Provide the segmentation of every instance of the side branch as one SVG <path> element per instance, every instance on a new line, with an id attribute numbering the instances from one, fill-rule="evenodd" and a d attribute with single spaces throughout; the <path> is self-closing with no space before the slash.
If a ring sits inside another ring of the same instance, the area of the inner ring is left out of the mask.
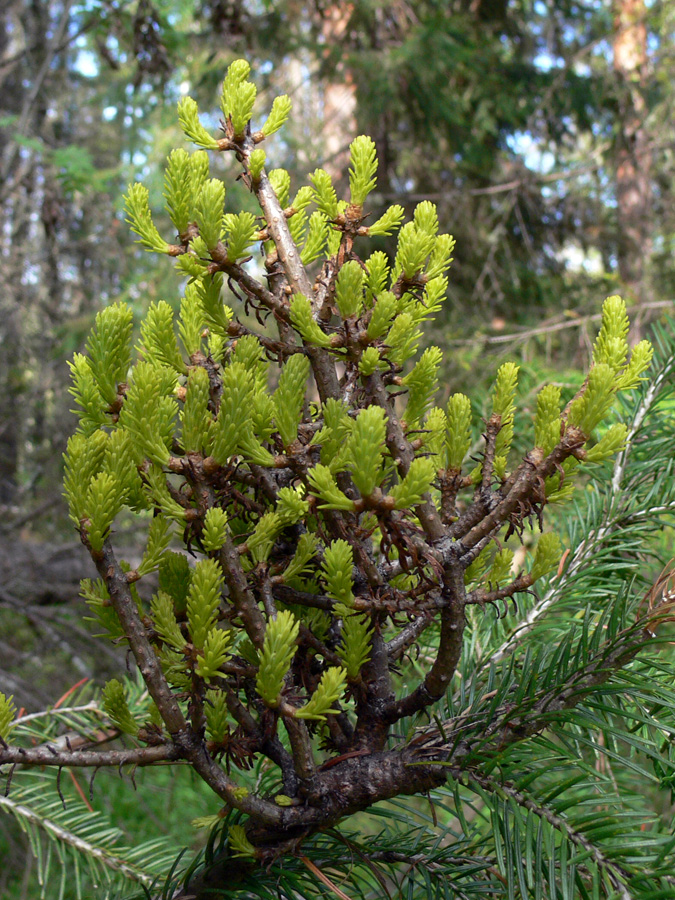
<path id="1" fill-rule="evenodd" d="M 257 197 L 263 211 L 270 235 L 275 243 L 279 259 L 282 265 L 292 292 L 305 295 L 310 301 L 313 296 L 313 289 L 306 271 L 300 258 L 299 250 L 291 235 L 286 218 L 271 184 L 266 175 L 262 175 L 255 189 Z M 340 393 L 335 363 L 326 350 L 308 345 L 305 350 L 309 356 L 320 397 L 323 403 L 329 398 L 338 398 Z"/>
<path id="2" fill-rule="evenodd" d="M 167 682 L 157 657 L 147 637 L 125 574 L 116 559 L 110 541 L 106 540 L 100 552 L 90 551 L 98 571 L 105 583 L 111 598 L 113 606 L 150 694 L 155 702 L 170 733 L 176 735 L 186 730 L 188 726 L 176 699 Z"/>
<path id="3" fill-rule="evenodd" d="M 463 578 L 463 569 L 457 565 L 451 576 L 455 583 L 447 593 L 448 601 L 441 613 L 441 628 L 439 649 L 437 657 L 422 683 L 407 696 L 388 705 L 384 715 L 387 722 L 392 723 L 418 712 L 436 702 L 446 693 L 454 674 L 461 655 L 463 643 L 463 634 L 466 622 L 464 609 L 465 605 Z"/>
<path id="4" fill-rule="evenodd" d="M 25 749 L 14 747 L 0 748 L 0 765 L 41 766 L 85 767 L 119 767 L 127 765 L 146 766 L 165 761 L 178 761 L 182 756 L 176 745 L 168 744 L 125 750 L 57 750 L 49 744 Z"/>
<path id="5" fill-rule="evenodd" d="M 365 379 L 368 392 L 375 403 L 386 411 L 387 417 L 387 434 L 386 438 L 387 446 L 393 459 L 398 462 L 399 469 L 402 475 L 406 475 L 415 456 L 415 453 L 406 435 L 394 410 L 393 405 L 379 373 L 374 373 Z M 431 497 L 427 494 L 420 505 L 416 508 L 416 512 L 427 536 L 432 542 L 439 540 L 445 536 L 446 532 Z"/>

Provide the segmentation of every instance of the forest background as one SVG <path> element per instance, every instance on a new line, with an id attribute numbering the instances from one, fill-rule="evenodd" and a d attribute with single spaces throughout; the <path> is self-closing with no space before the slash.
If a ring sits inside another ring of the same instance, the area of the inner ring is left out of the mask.
<path id="1" fill-rule="evenodd" d="M 174 104 L 189 92 L 218 128 L 218 90 L 228 63 L 242 55 L 251 61 L 256 82 L 270 95 L 289 93 L 295 112 L 274 160 L 290 171 L 293 182 L 320 164 L 337 179 L 346 177 L 349 144 L 358 133 L 373 136 L 380 162 L 373 213 L 396 201 L 410 212 L 421 199 L 436 202 L 441 226 L 457 239 L 448 300 L 432 336 L 445 353 L 445 392 L 467 391 L 479 405 L 497 366 L 507 356 L 521 363 L 525 395 L 551 379 L 570 386 L 588 361 L 603 297 L 618 292 L 628 301 L 634 340 L 671 311 L 675 282 L 673 265 L 675 144 L 672 126 L 675 97 L 675 4 L 640 0 L 439 0 L 435 2 L 316 2 L 201 0 L 6 0 L 0 16 L 0 528 L 0 688 L 30 713 L 54 703 L 82 678 L 99 682 L 119 668 L 119 654 L 92 640 L 78 610 L 78 580 L 92 572 L 68 523 L 61 493 L 61 455 L 73 427 L 66 360 L 81 348 L 97 311 L 114 299 L 126 300 L 139 318 L 153 300 L 178 301 L 175 276 L 133 244 L 122 211 L 122 192 L 135 178 L 146 182 L 158 212 L 161 206 L 160 164 L 178 141 Z M 111 783 L 102 798 L 131 842 L 172 827 L 161 819 L 168 799 L 186 809 L 183 819 L 201 815 L 199 792 L 187 779 L 168 779 L 142 794 L 143 817 L 130 820 L 138 796 Z M 0 816 L 0 855 L 11 861 L 0 873 L 0 896 L 34 896 L 34 870 L 26 839 L 9 817 Z M 227 196 L 234 210 L 248 204 L 244 185 Z"/>

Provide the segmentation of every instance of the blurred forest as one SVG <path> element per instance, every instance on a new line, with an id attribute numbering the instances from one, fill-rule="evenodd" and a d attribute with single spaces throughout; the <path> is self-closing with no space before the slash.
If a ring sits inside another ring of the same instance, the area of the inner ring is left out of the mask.
<path id="1" fill-rule="evenodd" d="M 61 493 L 61 455 L 73 426 L 67 361 L 83 344 L 97 311 L 116 298 L 130 303 L 139 319 L 152 300 L 178 301 L 176 277 L 135 245 L 120 210 L 127 183 L 142 177 L 158 210 L 162 200 L 161 162 L 181 140 L 175 121 L 175 101 L 188 92 L 211 117 L 208 127 L 218 128 L 218 91 L 227 65 L 241 55 L 251 61 L 254 79 L 272 95 L 288 92 L 295 107 L 291 125 L 277 145 L 275 163 L 290 170 L 293 184 L 319 164 L 337 177 L 346 175 L 347 145 L 360 132 L 374 137 L 380 161 L 375 204 L 401 203 L 408 213 L 423 198 L 437 203 L 441 228 L 457 237 L 449 300 L 433 338 L 446 352 L 446 388 L 480 396 L 502 356 L 518 359 L 533 390 L 550 377 L 567 380 L 588 356 L 603 297 L 620 292 L 628 302 L 635 338 L 649 332 L 650 324 L 669 313 L 675 288 L 673 179 L 675 175 L 675 4 L 664 0 L 367 0 L 303 2 L 287 0 L 4 0 L 0 14 L 0 459 L 0 688 L 29 711 L 42 708 L 82 678 L 95 678 L 119 664 L 115 651 L 92 643 L 78 608 L 78 583 L 91 569 L 67 520 Z M 233 209 L 252 204 L 243 185 L 227 197 Z"/>

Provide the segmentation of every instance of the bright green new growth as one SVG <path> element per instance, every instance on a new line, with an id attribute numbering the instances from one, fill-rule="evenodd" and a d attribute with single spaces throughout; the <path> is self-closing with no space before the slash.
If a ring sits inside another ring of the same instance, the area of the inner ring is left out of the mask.
<path id="1" fill-rule="evenodd" d="M 239 825 L 231 825 L 228 831 L 230 848 L 234 857 L 247 858 L 254 858 L 256 853 L 255 848 L 248 839 L 245 831 L 243 827 Z"/>
<path id="2" fill-rule="evenodd" d="M 311 305 L 308 299 L 302 294 L 296 294 L 293 298 L 290 305 L 290 318 L 293 325 L 300 334 L 305 343 L 312 344 L 323 347 L 329 347 L 331 344 L 329 336 L 325 333 L 314 319 L 312 312 Z"/>
<path id="3" fill-rule="evenodd" d="M 373 406 L 360 411 L 354 422 L 348 444 L 347 455 L 351 465 L 352 478 L 356 487 L 363 497 L 369 496 L 382 480 L 382 467 L 386 430 L 386 416 L 384 410 Z"/>
<path id="4" fill-rule="evenodd" d="M 187 383 L 185 399 L 181 416 L 182 429 L 181 436 L 181 443 L 184 450 L 188 451 L 203 452 L 210 444 L 211 418 L 209 413 L 210 389 L 208 374 L 203 367 L 195 367 L 190 370 Z"/>
<path id="5" fill-rule="evenodd" d="M 16 707 L 11 696 L 7 697 L 4 693 L 0 692 L 0 739 L 7 742 L 13 726 L 12 724 L 16 714 Z"/>
<path id="6" fill-rule="evenodd" d="M 249 163 L 250 167 L 251 176 L 254 181 L 258 182 L 266 162 L 266 154 L 263 148 L 256 148 L 251 154 Z"/>
<path id="7" fill-rule="evenodd" d="M 506 467 L 506 457 L 509 451 L 513 437 L 514 425 L 515 396 L 519 367 L 511 363 L 505 363 L 498 371 L 493 394 L 493 415 L 500 417 L 500 427 L 495 444 L 495 469 L 500 477 L 503 477 Z"/>
<path id="8" fill-rule="evenodd" d="M 404 211 L 402 207 L 398 205 L 394 205 L 387 210 L 378 220 L 368 227 L 368 232 L 370 236 L 383 236 L 388 235 L 400 227 L 404 217 Z"/>
<path id="9" fill-rule="evenodd" d="M 176 650 L 182 650 L 187 642 L 181 631 L 176 618 L 173 599 L 167 592 L 160 590 L 151 600 L 151 612 L 155 630 L 160 638 Z"/>
<path id="10" fill-rule="evenodd" d="M 347 673 L 347 677 L 351 680 L 357 680 L 362 669 L 371 657 L 371 648 L 372 628 L 367 617 L 363 617 L 356 614 L 345 615 L 342 628 L 342 642 L 338 654 L 343 663 Z"/>
<path id="11" fill-rule="evenodd" d="M 447 413 L 447 465 L 449 469 L 459 471 L 471 444 L 471 403 L 468 397 L 462 394 L 455 394 L 448 400 Z"/>
<path id="12" fill-rule="evenodd" d="M 343 692 L 347 673 L 342 667 L 331 667 L 324 672 L 318 685 L 310 701 L 295 712 L 295 718 L 310 719 L 320 721 L 325 721 L 327 714 L 337 714 L 341 710 L 332 708 L 332 704 L 336 702 Z"/>
<path id="13" fill-rule="evenodd" d="M 279 386 L 274 395 L 276 425 L 284 445 L 288 447 L 296 440 L 298 427 L 301 419 L 307 380 L 309 376 L 310 365 L 307 357 L 300 355 L 294 355 L 287 362 L 282 371 L 279 381 Z"/>
<path id="14" fill-rule="evenodd" d="M 237 215 L 230 214 L 225 217 L 225 225 L 228 236 L 227 259 L 231 262 L 235 262 L 242 257 L 248 256 L 248 249 L 258 230 L 255 217 L 251 213 L 243 212 Z"/>
<path id="15" fill-rule="evenodd" d="M 112 679 L 104 686 L 102 694 L 103 700 L 103 708 L 115 726 L 123 733 L 135 736 L 138 732 L 139 725 L 132 716 L 126 699 L 124 686 L 118 679 Z"/>
<path id="16" fill-rule="evenodd" d="M 101 397 L 101 405 L 106 404 L 110 406 L 117 401 L 119 384 L 125 382 L 130 362 L 130 342 L 133 324 L 131 310 L 123 304 L 116 303 L 97 313 L 95 327 L 86 344 L 87 360 Z"/>
<path id="17" fill-rule="evenodd" d="M 401 510 L 409 509 L 419 504 L 424 496 L 429 490 L 436 475 L 435 467 L 432 460 L 427 457 L 418 457 L 412 461 L 408 472 L 403 479 L 392 489 L 391 494 L 395 501 L 395 508 Z"/>
<path id="18" fill-rule="evenodd" d="M 329 174 L 322 169 L 318 169 L 309 177 L 314 186 L 315 197 L 319 211 L 328 219 L 335 219 L 338 214 L 338 205 L 336 193 Z"/>
<path id="19" fill-rule="evenodd" d="M 200 236 L 209 250 L 215 248 L 220 240 L 223 225 L 225 194 L 225 185 L 217 179 L 209 179 L 203 183 L 197 197 L 195 213 L 200 232 Z"/>
<path id="20" fill-rule="evenodd" d="M 360 314 L 363 304 L 363 299 L 362 295 L 364 275 L 362 268 L 356 260 L 349 260 L 341 269 L 337 279 L 336 288 L 336 295 L 338 308 L 344 319 Z"/>
<path id="21" fill-rule="evenodd" d="M 292 107 L 292 103 L 287 95 L 281 95 L 274 99 L 271 111 L 265 123 L 262 128 L 262 132 L 266 138 L 280 129 L 285 123 L 290 113 Z"/>
<path id="22" fill-rule="evenodd" d="M 637 386 L 652 357 L 646 341 L 628 352 L 626 307 L 616 296 L 607 300 L 587 379 L 565 408 L 559 387 L 548 385 L 538 393 L 535 412 L 518 416 L 518 366 L 506 362 L 497 373 L 490 405 L 474 418 L 469 396 L 448 393 L 442 351 L 432 345 L 418 355 L 423 329 L 445 302 L 454 240 L 442 232 L 435 204 L 420 202 L 406 224 L 401 205 L 385 208 L 373 224 L 365 204 L 376 189 L 376 145 L 363 135 L 351 143 L 349 201 L 338 198 L 329 173 L 319 168 L 300 186 L 281 168 L 266 173 L 268 151 L 259 146 L 282 126 L 291 108 L 287 97 L 276 98 L 260 131 L 250 124 L 257 92 L 241 59 L 230 66 L 222 90 L 223 132 L 217 140 L 200 125 L 195 101 L 181 99 L 178 114 L 184 133 L 198 148 L 234 152 L 255 210 L 224 211 L 234 195 L 209 173 L 208 154 L 175 149 L 167 160 L 163 189 L 176 245 L 166 243 L 152 221 L 147 190 L 135 184 L 127 194 L 127 216 L 143 248 L 174 257 L 180 279 L 188 281 L 178 315 L 165 299 L 151 304 L 140 324 L 139 359 L 131 358 L 132 312 L 121 303 L 100 312 L 85 350 L 70 364 L 80 425 L 66 446 L 64 487 L 72 518 L 102 577 L 81 587 L 97 628 L 135 653 L 163 723 L 140 731 L 118 680 L 104 688 L 104 708 L 116 727 L 139 738 L 189 734 L 182 744 L 166 738 L 167 760 L 201 760 L 201 775 L 244 824 L 228 824 L 230 851 L 248 859 L 284 838 L 279 813 L 302 837 L 336 822 L 320 806 L 339 783 L 351 812 L 397 795 L 396 786 L 386 782 L 390 756 L 405 752 L 406 793 L 424 790 L 457 746 L 468 748 L 456 766 L 496 775 L 495 757 L 480 762 L 493 732 L 485 726 L 472 745 L 463 735 L 484 698 L 467 676 L 487 630 L 507 634 L 489 613 L 493 604 L 524 605 L 531 585 L 557 568 L 563 551 L 556 533 L 528 534 L 546 526 L 547 504 L 567 499 L 580 475 L 623 450 L 630 434 L 625 424 L 608 421 L 617 393 Z M 516 682 L 501 696 L 489 684 L 490 718 L 505 747 L 537 703 L 536 690 Z M 146 529 L 145 551 L 136 570 L 116 557 L 116 516 L 133 517 Z M 419 736 L 434 711 L 453 707 L 463 711 L 460 742 L 440 726 Z M 249 792 L 230 780 L 230 768 L 253 766 L 271 780 Z M 355 787 L 370 755 L 382 754 L 379 795 L 369 774 Z M 6 739 L 15 710 L 0 694 L 0 738 Z M 537 543 L 529 570 L 514 565 L 514 550 Z M 521 656 L 505 659 L 505 670 L 520 676 Z M 375 235 L 385 250 L 369 251 L 367 241 Z"/>
<path id="23" fill-rule="evenodd" d="M 334 599 L 345 606 L 349 607 L 353 605 L 354 596 L 352 591 L 353 583 L 352 579 L 353 559 L 353 553 L 351 545 L 346 540 L 335 540 L 325 550 L 322 568 L 327 591 Z"/>
<path id="24" fill-rule="evenodd" d="M 220 604 L 223 575 L 216 561 L 212 559 L 203 559 L 198 562 L 193 571 L 187 599 L 187 619 L 192 643 L 199 648 L 204 647 L 207 636 L 215 624 L 217 611 Z"/>
<path id="25" fill-rule="evenodd" d="M 438 372 L 442 359 L 442 354 L 439 348 L 431 347 L 424 351 L 421 357 L 412 370 L 403 380 L 403 384 L 408 388 L 408 401 L 405 412 L 405 421 L 410 429 L 421 421 L 432 402 L 438 387 Z"/>
<path id="26" fill-rule="evenodd" d="M 264 702 L 270 707 L 277 707 L 283 687 L 284 679 L 289 669 L 291 661 L 295 653 L 300 624 L 290 611 L 280 611 L 276 618 L 268 622 L 262 649 L 259 656 L 259 668 L 256 680 L 256 687 Z"/>
<path id="27" fill-rule="evenodd" d="M 228 657 L 228 653 L 232 642 L 232 633 L 213 627 L 207 634 L 201 654 L 197 661 L 196 670 L 197 675 L 207 683 L 215 676 Z"/>
<path id="28" fill-rule="evenodd" d="M 530 573 L 533 583 L 558 566 L 562 551 L 559 537 L 554 533 L 548 532 L 540 536 L 536 549 L 535 556 Z"/>
<path id="29" fill-rule="evenodd" d="M 257 92 L 256 86 L 246 80 L 250 72 L 250 65 L 243 60 L 237 60 L 229 67 L 227 75 L 223 83 L 221 99 L 221 109 L 226 120 L 230 120 L 235 137 L 241 137 L 250 119 Z"/>
<path id="30" fill-rule="evenodd" d="M 131 225 L 131 230 L 139 236 L 139 241 L 147 251 L 166 253 L 169 249 L 169 244 L 161 238 L 157 229 L 153 222 L 148 202 L 149 196 L 147 188 L 138 183 L 130 186 L 125 199 L 125 210 L 128 216 L 127 221 Z"/>
<path id="31" fill-rule="evenodd" d="M 205 550 L 212 552 L 218 551 L 223 545 L 227 537 L 227 515 L 223 509 L 216 507 L 212 507 L 207 511 L 204 521 L 204 529 L 202 535 L 202 540 Z"/>
<path id="32" fill-rule="evenodd" d="M 183 97 L 178 103 L 177 109 L 179 121 L 186 138 L 205 150 L 215 150 L 219 147 L 216 139 L 212 137 L 199 121 L 197 104 L 191 97 Z"/>
<path id="33" fill-rule="evenodd" d="M 208 738 L 216 743 L 222 743 L 229 732 L 229 727 L 226 695 L 221 691 L 213 689 L 209 689 L 205 695 L 205 703 L 204 707 L 206 720 L 206 729 Z"/>
<path id="34" fill-rule="evenodd" d="M 560 404 L 560 388 L 554 385 L 547 385 L 540 392 L 537 398 L 536 416 L 534 425 L 535 439 L 535 446 L 540 447 L 547 456 L 558 442 L 561 435 Z"/>
<path id="35" fill-rule="evenodd" d="M 155 367 L 164 366 L 175 371 L 180 374 L 186 374 L 187 370 L 178 347 L 174 331 L 174 317 L 172 309 L 165 300 L 157 303 L 151 303 L 145 318 L 141 326 L 141 343 L 140 349 L 144 358 L 153 363 Z"/>
<path id="36" fill-rule="evenodd" d="M 377 162 L 375 145 L 371 138 L 361 135 L 352 142 L 350 149 L 350 200 L 352 205 L 362 207 L 368 195 L 376 187 L 376 180 Z"/>
<path id="37" fill-rule="evenodd" d="M 496 553 L 489 571 L 487 578 L 488 582 L 492 585 L 500 585 L 507 581 L 511 573 L 513 564 L 514 554 L 512 550 L 505 548 Z"/>

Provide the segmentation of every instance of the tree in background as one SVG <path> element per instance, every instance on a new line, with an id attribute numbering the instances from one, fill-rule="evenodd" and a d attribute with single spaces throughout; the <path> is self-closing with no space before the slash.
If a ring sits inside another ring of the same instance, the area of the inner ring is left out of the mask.
<path id="1" fill-rule="evenodd" d="M 253 119 L 256 90 L 242 59 L 229 67 L 221 95 L 223 129 L 217 138 L 203 125 L 191 97 L 178 102 L 180 126 L 198 151 L 173 150 L 164 171 L 165 196 L 177 243 L 163 239 L 151 215 L 146 187 L 134 183 L 125 197 L 129 221 L 144 249 L 172 258 L 187 281 L 176 324 L 169 302 L 152 303 L 140 326 L 140 359 L 131 360 L 132 310 L 116 302 L 99 313 L 85 350 L 70 364 L 80 425 L 67 444 L 65 486 L 71 517 L 100 575 L 82 585 L 90 612 L 107 637 L 128 647 L 142 680 L 112 678 L 96 701 L 59 721 L 60 712 L 16 720 L 13 699 L 0 695 L 0 763 L 9 766 L 4 807 L 30 828 L 63 796 L 58 775 L 53 796 L 18 802 L 32 770 L 188 764 L 223 806 L 195 823 L 212 829 L 206 853 L 178 877 L 174 866 L 164 876 L 163 896 L 313 896 L 319 885 L 341 897 L 406 885 L 411 896 L 429 897 L 449 888 L 463 896 L 504 895 L 654 898 L 675 891 L 669 856 L 675 837 L 650 806 L 649 791 L 670 786 L 675 770 L 669 735 L 675 728 L 672 666 L 659 650 L 672 616 L 672 577 L 668 572 L 643 596 L 627 578 L 647 529 L 672 507 L 672 478 L 663 476 L 661 435 L 649 435 L 646 417 L 671 375 L 673 355 L 663 333 L 655 379 L 635 398 L 654 351 L 647 340 L 628 350 L 626 305 L 615 295 L 606 301 L 589 371 L 579 391 L 565 399 L 555 384 L 541 389 L 533 416 L 516 408 L 518 366 L 507 362 L 497 371 L 488 418 L 477 431 L 470 398 L 455 392 L 444 406 L 435 405 L 441 354 L 435 346 L 418 354 L 422 327 L 443 305 L 454 240 L 440 231 L 435 205 L 423 200 L 408 223 L 397 204 L 371 222 L 366 201 L 376 186 L 376 145 L 361 135 L 350 144 L 349 199 L 338 200 L 331 178 L 320 168 L 296 192 L 285 169 L 267 170 L 267 139 L 282 127 L 290 111 L 288 96 L 277 96 L 262 127 Z M 147 884 L 153 870 L 140 853 L 101 848 L 107 837 L 98 817 L 65 812 L 47 833 L 104 874 L 115 872 Z M 342 821 L 385 801 L 422 794 L 442 807 L 432 829 L 416 830 L 411 815 L 372 837 L 343 831 Z M 564 558 L 557 533 L 544 527 L 552 505 L 563 504 L 609 459 L 616 460 L 605 504 L 591 493 L 583 529 Z M 224 213 L 225 184 L 210 175 L 206 151 L 231 153 L 261 213 Z M 119 556 L 114 525 L 131 513 L 146 525 L 146 551 L 135 569 Z M 393 264 L 367 240 L 397 234 Z M 147 604 L 138 592 L 155 571 L 159 580 Z M 528 565 L 514 563 L 519 543 L 532 549 Z M 609 422 L 618 401 L 625 421 Z M 246 265 L 262 245 L 259 269 Z M 124 734 L 126 745 L 101 747 Z"/>
<path id="2" fill-rule="evenodd" d="M 161 276 L 145 279 L 148 259 L 120 252 L 116 195 L 136 167 L 164 152 L 161 135 L 168 122 L 161 93 L 176 97 L 181 83 L 187 83 L 206 108 L 214 111 L 218 79 L 234 53 L 245 52 L 265 70 L 274 62 L 272 90 L 297 91 L 304 111 L 289 134 L 288 164 L 300 157 L 301 166 L 330 165 L 333 154 L 344 154 L 359 129 L 374 135 L 382 165 L 379 205 L 432 199 L 458 238 L 458 264 L 452 286 L 452 328 L 459 339 L 494 321 L 527 323 L 530 309 L 555 317 L 561 310 L 589 312 L 608 278 L 630 295 L 656 303 L 671 287 L 669 256 L 671 225 L 669 142 L 659 123 L 669 121 L 672 17 L 667 8 L 654 3 L 645 11 L 617 3 L 614 19 L 608 4 L 452 3 L 349 4 L 339 7 L 278 2 L 252 7 L 238 3 L 105 2 L 32 4 L 15 0 L 4 11 L 2 131 L 4 176 L 3 323 L 7 341 L 21 350 L 4 375 L 3 408 L 2 451 L 5 502 L 41 504 L 52 476 L 53 444 L 66 436 L 65 410 L 49 398 L 62 395 L 61 361 L 83 337 L 100 301 L 120 292 L 139 304 Z M 648 296 L 627 269 L 643 265 L 647 236 L 655 249 Z M 629 45 L 652 55 L 634 80 L 620 50 Z M 632 133 L 640 135 L 639 158 L 650 153 L 653 174 L 630 163 Z M 641 180 L 639 207 L 626 208 L 631 164 Z M 350 109 L 337 129 L 332 112 L 346 83 Z M 92 233 L 110 253 L 90 254 Z M 640 224 L 629 249 L 629 215 Z M 625 16 L 637 17 L 638 26 L 623 28 Z M 292 84 L 284 84 L 282 72 L 291 72 Z M 615 44 L 616 74 L 610 62 Z"/>
<path id="3" fill-rule="evenodd" d="M 167 118 L 161 93 L 174 98 L 185 83 L 214 115 L 218 81 L 233 55 L 245 51 L 267 75 L 272 90 L 298 91 L 304 114 L 289 133 L 288 164 L 329 166 L 360 129 L 374 135 L 381 162 L 379 208 L 396 201 L 408 207 L 426 197 L 438 205 L 440 218 L 455 230 L 459 248 L 449 318 L 457 339 L 486 331 L 491 321 L 528 323 L 531 309 L 556 317 L 562 312 L 594 312 L 595 297 L 608 280 L 634 298 L 656 303 L 670 290 L 670 143 L 660 124 L 669 120 L 672 16 L 666 5 L 610 4 L 430 2 L 379 4 L 358 2 L 340 6 L 275 2 L 253 7 L 239 3 L 106 2 L 33 4 L 14 0 L 5 7 L 2 58 L 3 230 L 3 324 L 7 342 L 20 350 L 0 379 L 4 400 L 2 446 L 5 503 L 43 500 L 46 483 L 54 480 L 54 441 L 62 443 L 67 430 L 64 409 L 50 399 L 62 395 L 61 360 L 82 340 L 100 301 L 122 294 L 141 306 L 165 291 L 158 269 L 147 280 L 148 259 L 120 252 L 116 195 L 136 169 L 165 155 Z M 648 267 L 651 289 L 637 283 L 650 244 L 656 257 Z M 336 97 L 347 86 L 348 110 Z M 102 246 L 90 253 L 94 233 Z"/>

